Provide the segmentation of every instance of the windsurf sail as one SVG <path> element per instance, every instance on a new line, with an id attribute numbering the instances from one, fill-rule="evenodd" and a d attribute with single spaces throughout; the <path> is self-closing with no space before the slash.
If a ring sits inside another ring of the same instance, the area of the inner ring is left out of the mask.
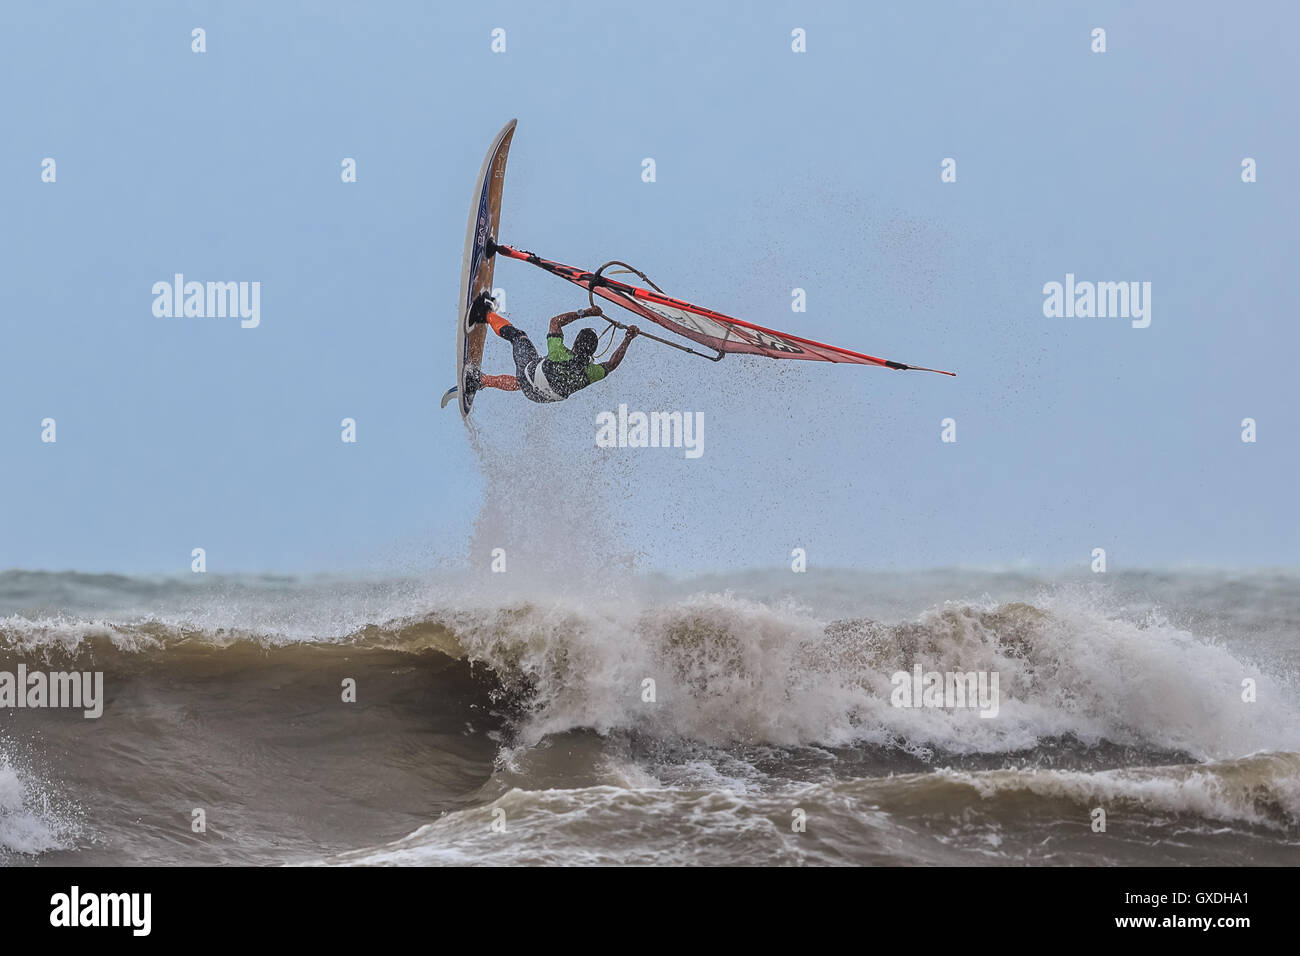
<path id="1" fill-rule="evenodd" d="M 730 353 L 762 355 L 774 359 L 794 359 L 878 366 L 898 370 L 919 370 L 954 376 L 953 372 L 906 364 L 846 349 L 752 324 L 667 295 L 641 273 L 623 263 L 608 263 L 592 273 L 502 244 L 490 243 L 489 251 L 531 264 L 588 290 L 589 295 L 603 298 L 673 333 L 716 352 L 714 356 L 702 355 L 715 361 Z M 619 265 L 638 275 L 654 288 L 649 289 L 631 285 L 602 274 L 609 265 Z M 704 354 L 652 335 L 653 339 L 698 355 Z M 623 328 L 622 324 L 605 317 L 612 325 Z"/>

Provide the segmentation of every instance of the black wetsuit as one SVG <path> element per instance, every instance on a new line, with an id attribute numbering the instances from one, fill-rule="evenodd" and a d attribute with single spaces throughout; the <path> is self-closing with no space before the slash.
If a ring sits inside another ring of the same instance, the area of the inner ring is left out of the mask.
<path id="1" fill-rule="evenodd" d="M 508 324 L 500 330 L 499 336 L 511 342 L 516 369 L 516 377 L 522 393 L 532 401 L 542 403 L 561 401 L 590 384 L 605 377 L 609 370 L 605 364 L 586 362 L 576 356 L 564 344 L 562 335 L 557 333 L 549 334 L 547 338 L 548 352 L 546 357 L 540 356 L 527 334 Z"/>

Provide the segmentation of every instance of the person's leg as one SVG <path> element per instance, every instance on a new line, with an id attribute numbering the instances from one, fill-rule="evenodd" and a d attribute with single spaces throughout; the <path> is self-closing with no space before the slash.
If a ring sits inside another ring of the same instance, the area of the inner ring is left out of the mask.
<path id="1" fill-rule="evenodd" d="M 511 342 L 513 356 L 516 366 L 516 376 L 502 375 L 478 375 L 478 387 L 490 387 L 505 390 L 520 390 L 532 401 L 542 401 L 527 377 L 527 366 L 540 357 L 526 334 L 512 326 L 507 319 L 491 310 L 492 299 L 485 290 L 476 300 L 470 316 L 470 326 L 486 322 L 497 335 Z"/>
<path id="2" fill-rule="evenodd" d="M 531 379 L 530 373 L 541 360 L 539 355 L 526 333 L 506 323 L 497 334 L 511 342 L 516 368 L 516 382 L 519 389 L 529 400 L 544 404 L 550 400 L 535 387 Z"/>
<path id="3" fill-rule="evenodd" d="M 537 352 L 527 334 L 509 324 L 510 323 L 491 312 L 490 319 L 500 319 L 501 327 L 497 330 L 497 334 L 511 343 L 514 361 L 516 365 L 516 377 L 521 378 L 526 378 L 526 370 L 528 365 L 539 357 Z M 494 323 L 494 329 L 498 328 Z"/>
<path id="4" fill-rule="evenodd" d="M 516 375 L 504 374 L 500 375 L 482 375 L 480 381 L 480 387 L 495 388 L 503 390 L 514 391 L 521 389 Z"/>
<path id="5" fill-rule="evenodd" d="M 468 322 L 470 328 L 480 324 L 488 323 L 496 334 L 502 335 L 502 329 L 510 325 L 509 321 L 493 311 L 496 304 L 489 291 L 485 290 L 476 297 L 471 306 Z"/>

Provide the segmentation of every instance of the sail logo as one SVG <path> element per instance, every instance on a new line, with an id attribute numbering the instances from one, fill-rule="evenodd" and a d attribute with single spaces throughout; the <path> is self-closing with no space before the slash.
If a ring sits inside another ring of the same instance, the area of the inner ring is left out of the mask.
<path id="1" fill-rule="evenodd" d="M 161 281 L 154 283 L 151 290 L 154 297 L 152 312 L 155 317 L 164 318 L 180 317 L 193 318 L 241 318 L 241 328 L 257 328 L 260 324 L 260 281 L 210 281 L 206 282 L 186 281 L 182 273 L 175 273 L 171 282 Z"/>
<path id="2" fill-rule="evenodd" d="M 0 708 L 59 708 L 82 709 L 84 719 L 97 719 L 103 715 L 103 672 L 28 672 L 26 664 L 20 663 L 16 672 L 0 671 Z"/>
<path id="3" fill-rule="evenodd" d="M 747 338 L 753 340 L 753 343 L 760 347 L 793 355 L 798 354 L 803 354 L 803 350 L 789 342 L 776 338 L 757 329 L 744 329 L 739 331 L 739 337 L 743 339 Z"/>
<path id="4" fill-rule="evenodd" d="M 1132 328 L 1148 328 L 1151 322 L 1151 281 L 1109 282 L 1076 281 L 1074 273 L 1067 273 L 1064 283 L 1053 281 L 1046 283 L 1042 290 L 1044 295 L 1043 314 L 1049 318 L 1130 318 Z"/>
<path id="5" fill-rule="evenodd" d="M 618 412 L 604 411 L 597 414 L 595 421 L 597 428 L 595 439 L 597 448 L 684 448 L 684 458 L 699 459 L 703 453 L 704 412 L 660 411 L 629 411 L 626 403 L 618 405 Z"/>
<path id="6" fill-rule="evenodd" d="M 980 718 L 995 718 L 999 710 L 999 674 L 995 671 L 948 672 L 924 671 L 918 662 L 911 673 L 900 670 L 891 675 L 891 703 L 894 707 L 909 708 L 957 709 L 961 708 L 978 709 Z"/>

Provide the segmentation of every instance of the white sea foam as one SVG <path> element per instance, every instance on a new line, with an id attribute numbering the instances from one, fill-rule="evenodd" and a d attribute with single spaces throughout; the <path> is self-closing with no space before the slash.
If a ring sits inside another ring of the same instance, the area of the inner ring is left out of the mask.
<path id="1" fill-rule="evenodd" d="M 67 809 L 56 806 L 45 786 L 32 778 L 11 762 L 8 756 L 0 751 L 0 862 L 6 853 L 29 854 L 33 855 L 68 847 L 76 825 Z"/>
<path id="2" fill-rule="evenodd" d="M 1300 717 L 1288 684 L 1226 648 L 1156 619 L 1124 620 L 1069 592 L 1041 598 L 1040 605 L 949 605 L 896 625 L 854 621 L 831 624 L 792 604 L 768 605 L 726 594 L 705 594 L 646 608 L 625 600 L 600 607 L 541 599 L 509 609 L 462 611 L 450 623 L 467 654 L 505 674 L 516 668 L 529 676 L 535 688 L 533 715 L 526 728 L 531 739 L 584 726 L 604 732 L 622 728 L 719 744 L 833 745 L 857 742 L 896 743 L 918 752 L 997 753 L 1032 748 L 1045 739 L 1072 735 L 1088 745 L 1106 742 L 1213 759 L 1294 747 L 1300 736 Z M 889 675 L 917 664 L 931 671 L 998 671 L 1002 698 L 996 719 L 983 719 L 974 710 L 902 709 L 891 706 Z M 1256 702 L 1242 701 L 1242 681 L 1256 681 Z M 644 701 L 645 680 L 654 680 L 655 703 Z"/>

